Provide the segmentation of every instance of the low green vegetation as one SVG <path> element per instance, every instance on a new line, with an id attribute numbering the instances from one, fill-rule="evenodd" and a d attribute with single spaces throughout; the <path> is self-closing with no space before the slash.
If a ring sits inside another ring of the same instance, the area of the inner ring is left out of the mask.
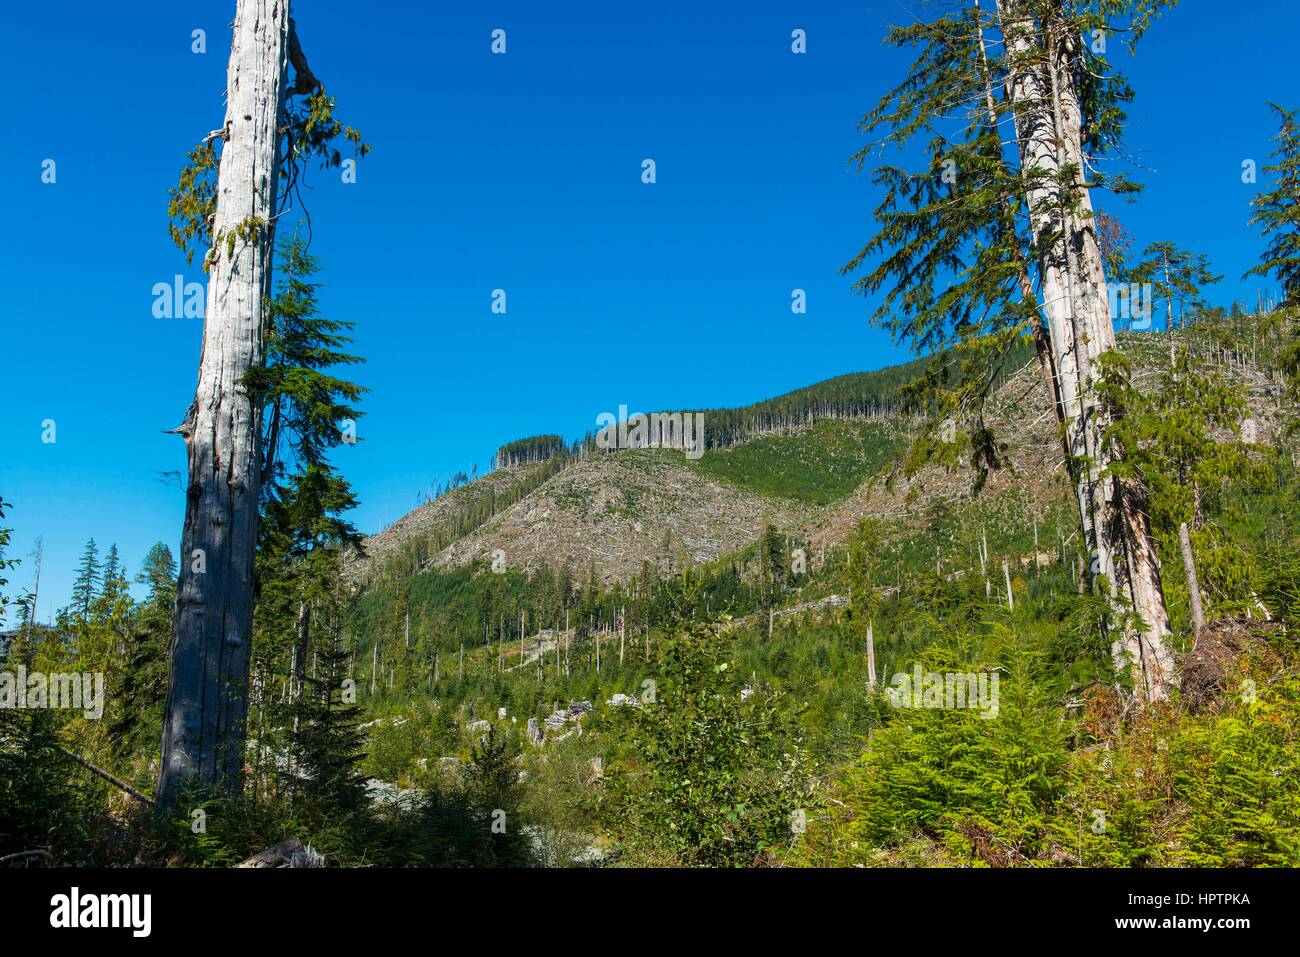
<path id="1" fill-rule="evenodd" d="M 877 474 L 896 460 L 907 440 L 895 423 L 857 420 L 823 420 L 806 429 L 787 434 L 760 436 L 736 447 L 713 450 L 691 463 L 690 467 L 702 474 L 746 490 L 816 505 L 826 505 L 842 500 L 858 488 L 864 480 Z"/>

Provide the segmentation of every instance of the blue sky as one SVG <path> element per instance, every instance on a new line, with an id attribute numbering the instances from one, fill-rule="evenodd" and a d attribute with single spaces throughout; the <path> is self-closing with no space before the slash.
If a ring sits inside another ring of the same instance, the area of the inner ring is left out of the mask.
<path id="1" fill-rule="evenodd" d="M 881 367 L 907 355 L 866 324 L 870 308 L 837 272 L 868 235 L 875 191 L 846 161 L 860 145 L 855 121 L 903 73 L 905 56 L 880 44 L 886 27 L 919 8 L 888 0 L 810 3 L 661 1 L 651 4 L 353 2 L 296 3 L 298 28 L 313 68 L 375 149 L 352 184 L 316 170 L 307 195 L 328 314 L 357 322 L 356 351 L 368 359 L 354 377 L 371 388 L 356 444 L 336 459 L 363 499 L 354 521 L 370 532 L 412 507 L 418 490 L 474 463 L 485 468 L 496 445 L 536 432 L 582 433 L 602 410 L 739 405 L 846 372 Z M 201 321 L 153 318 L 152 287 L 179 274 L 201 280 L 166 237 L 166 196 L 191 145 L 221 122 L 233 0 L 179 3 L 21 5 L 9 9 L 0 39 L 0 80 L 8 91 L 5 150 L 0 151 L 0 205 L 7 219 L 0 266 L 0 350 L 5 365 L 0 410 L 0 496 L 12 504 L 10 557 L 27 558 L 37 534 L 46 544 L 40 616 L 65 603 L 82 542 L 117 543 L 133 574 L 153 541 L 178 542 L 183 500 L 158 474 L 185 468 L 181 439 L 170 435 L 194 391 Z M 1297 17 L 1289 0 L 1229 4 L 1187 0 L 1153 28 L 1134 61 L 1119 57 L 1137 92 L 1129 135 L 1148 189 L 1135 206 L 1097 203 L 1118 213 L 1140 246 L 1164 238 L 1207 253 L 1225 279 L 1214 299 L 1253 298 L 1258 284 L 1238 281 L 1262 245 L 1245 224 L 1254 187 L 1240 182 L 1242 159 L 1264 162 L 1275 127 L 1266 100 L 1296 101 Z M 492 29 L 507 30 L 507 55 L 489 52 Z M 790 313 L 793 288 L 807 290 L 808 314 Z M 807 30 L 807 54 L 790 53 L 792 29 Z M 507 314 L 490 312 L 495 288 L 507 290 Z M 191 53 L 192 30 L 206 30 L 207 54 Z M 656 160 L 657 183 L 640 182 L 644 158 Z M 43 160 L 56 160 L 57 183 L 41 183 Z M 56 421 L 57 442 L 41 443 L 44 419 Z M 30 584 L 30 560 L 12 582 Z"/>

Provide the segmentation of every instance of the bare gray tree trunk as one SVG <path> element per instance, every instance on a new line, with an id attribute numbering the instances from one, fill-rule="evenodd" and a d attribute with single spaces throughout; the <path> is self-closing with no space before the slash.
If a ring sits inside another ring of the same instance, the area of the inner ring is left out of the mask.
<path id="1" fill-rule="evenodd" d="M 1170 363 L 1171 370 L 1176 368 L 1176 360 L 1172 304 L 1172 290 L 1169 284 L 1168 259 L 1167 254 L 1163 254 L 1163 269 L 1165 285 L 1166 319 L 1167 337 L 1169 341 Z"/>
<path id="2" fill-rule="evenodd" d="M 1113 639 L 1112 652 L 1119 668 L 1133 668 L 1136 688 L 1143 701 L 1164 699 L 1173 681 L 1173 660 L 1165 641 L 1170 628 L 1161 587 L 1159 562 L 1153 545 L 1141 489 L 1133 482 L 1102 475 L 1111 463 L 1101 440 L 1108 423 L 1098 395 L 1098 358 L 1116 347 L 1102 263 L 1094 229 L 1090 193 L 1082 181 L 1085 168 L 1081 138 L 1082 116 L 1069 63 L 1078 51 L 1079 38 L 1049 14 L 1060 6 L 1050 3 L 1048 17 L 1035 20 L 1036 5 L 1024 0 L 996 0 L 1008 61 L 1007 93 L 1013 105 L 1034 241 L 1039 251 L 1039 273 L 1056 362 L 1066 440 L 1085 545 L 1091 558 L 1090 577 L 1104 577 L 1122 622 L 1126 604 L 1141 618 L 1140 626 L 1123 625 Z M 1061 172 L 1072 169 L 1078 182 L 1069 195 L 1060 187 Z"/>
<path id="3" fill-rule="evenodd" d="M 1181 523 L 1179 529 L 1181 550 L 1187 585 L 1189 590 L 1190 612 L 1193 631 L 1194 645 L 1205 625 L 1200 589 L 1196 572 L 1191 542 L 1187 523 Z"/>
<path id="4" fill-rule="evenodd" d="M 867 635 L 866 635 L 869 676 L 868 681 L 868 688 L 869 692 L 874 693 L 876 686 L 876 670 L 874 640 L 874 632 L 873 621 L 869 620 L 867 626 Z"/>
<path id="5" fill-rule="evenodd" d="M 261 363 L 264 299 L 269 295 L 279 151 L 279 124 L 285 93 L 290 27 L 288 0 L 238 0 L 228 72 L 226 121 L 219 168 L 202 351 L 195 400 L 180 431 L 186 438 L 189 477 L 158 793 L 161 805 L 171 807 L 186 781 L 237 790 L 242 784 L 253 599 L 253 570 L 260 478 L 260 408 L 243 384 L 246 372 Z"/>
<path id="6" fill-rule="evenodd" d="M 29 610 L 24 626 L 24 638 L 25 642 L 24 655 L 31 647 L 31 635 L 35 628 L 38 609 L 40 582 L 43 558 L 43 538 L 38 536 L 35 543 L 34 557 L 34 582 L 29 600 Z"/>
<path id="7" fill-rule="evenodd" d="M 1063 428 L 1065 420 L 1055 356 L 1052 349 L 1048 331 L 1038 310 L 1037 298 L 1025 262 L 1018 262 L 1017 278 L 1020 288 L 1022 301 L 1033 306 L 1032 330 L 1036 353 L 1057 421 L 1058 428 Z M 979 47 L 986 113 L 991 129 L 997 131 L 1000 127 L 981 19 L 977 24 L 976 38 Z M 1009 231 L 1016 231 L 1015 213 L 1004 206 L 1004 214 Z M 1063 449 L 1068 455 L 1068 449 L 1063 442 Z M 979 0 L 975 0 L 975 7 L 979 7 Z"/>

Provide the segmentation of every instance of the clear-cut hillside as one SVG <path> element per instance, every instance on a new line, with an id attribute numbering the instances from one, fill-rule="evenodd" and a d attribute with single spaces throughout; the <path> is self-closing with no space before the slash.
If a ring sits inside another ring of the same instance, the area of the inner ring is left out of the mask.
<path id="1" fill-rule="evenodd" d="M 920 521 L 936 501 L 969 498 L 976 476 L 967 465 L 930 466 L 887 487 L 882 480 L 917 421 L 895 415 L 824 419 L 812 425 L 776 428 L 730 448 L 712 449 L 694 463 L 678 452 L 663 450 L 618 451 L 499 469 L 410 513 L 366 541 L 366 558 L 352 563 L 349 577 L 362 581 L 389 564 L 389 576 L 401 577 L 422 568 L 498 562 L 526 571 L 569 564 L 582 577 L 591 568 L 606 582 L 636 575 L 647 561 L 664 570 L 719 558 L 756 542 L 766 523 L 810 541 L 815 550 L 842 544 L 863 517 L 882 518 L 899 530 Z M 989 472 L 984 494 L 995 496 L 1013 489 L 1037 510 L 1070 500 L 1053 413 L 1037 362 L 1031 358 L 996 391 L 986 411 L 986 422 L 995 435 L 1006 467 Z M 1229 364 L 1217 370 L 1242 388 L 1251 405 L 1256 441 L 1270 443 L 1276 426 L 1277 385 L 1253 371 Z M 1154 385 L 1167 358 L 1167 339 L 1125 336 L 1120 345 L 1135 362 L 1138 386 Z"/>
<path id="2" fill-rule="evenodd" d="M 989 472 L 981 494 L 991 498 L 1013 491 L 1041 515 L 1054 503 L 1067 504 L 1067 514 L 1073 514 L 1073 491 L 1065 475 L 1063 453 L 1048 390 L 1037 360 L 1030 360 L 993 394 L 986 410 L 986 423 L 996 437 L 1004 467 Z M 842 544 L 863 517 L 881 518 L 899 529 L 917 525 L 937 502 L 970 498 L 977 474 L 964 462 L 954 467 L 928 466 L 910 478 L 896 477 L 887 489 L 884 482 L 864 482 L 853 494 L 822 512 L 809 540 L 815 548 Z M 1242 427 L 1258 444 L 1271 445 L 1285 415 L 1279 404 L 1283 392 L 1280 384 L 1251 366 L 1238 363 L 1228 356 L 1198 355 L 1197 359 L 1240 390 L 1250 410 L 1250 423 Z M 1119 348 L 1134 363 L 1133 384 L 1143 392 L 1156 389 L 1168 365 L 1168 340 L 1165 336 L 1129 334 L 1120 336 Z"/>
<path id="3" fill-rule="evenodd" d="M 700 462 L 688 462 L 681 453 L 657 450 L 590 452 L 584 457 L 562 454 L 495 471 L 405 515 L 366 541 L 364 556 L 351 555 L 344 575 L 356 585 L 381 576 L 392 580 L 433 565 L 463 564 L 504 552 L 508 563 L 528 569 L 571 561 L 584 572 L 594 564 L 598 576 L 608 580 L 640 570 L 644 562 L 712 559 L 756 539 L 767 519 L 781 527 L 808 524 L 827 502 L 845 497 L 881 459 L 879 443 L 870 435 L 856 435 L 847 423 L 885 418 L 896 404 L 899 386 L 915 375 L 918 361 L 873 372 L 846 374 L 740 408 L 704 410 L 709 448 Z M 535 453 L 545 435 L 502 446 L 505 451 L 524 444 Z"/>
<path id="4" fill-rule="evenodd" d="M 463 564 L 476 560 L 492 561 L 496 555 L 508 565 L 532 572 L 544 561 L 556 567 L 569 563 L 582 574 L 594 565 L 597 575 L 606 580 L 623 579 L 640 572 L 644 561 L 656 562 L 662 570 L 689 557 L 691 564 L 716 559 L 757 539 L 768 520 L 781 529 L 802 524 L 813 516 L 815 509 L 795 501 L 753 493 L 700 474 L 688 466 L 681 452 L 639 450 L 592 457 L 575 462 L 523 499 L 438 554 L 434 565 Z"/>
<path id="5" fill-rule="evenodd" d="M 456 536 L 458 528 L 475 509 L 489 508 L 493 500 L 507 495 L 512 488 L 525 481 L 540 468 L 538 462 L 522 466 L 498 468 L 477 479 L 407 513 L 374 535 L 367 537 L 363 542 L 364 555 L 350 555 L 345 567 L 345 576 L 352 581 L 362 581 L 406 550 L 428 553 L 438 543 Z M 425 560 L 423 554 L 416 560 Z"/>

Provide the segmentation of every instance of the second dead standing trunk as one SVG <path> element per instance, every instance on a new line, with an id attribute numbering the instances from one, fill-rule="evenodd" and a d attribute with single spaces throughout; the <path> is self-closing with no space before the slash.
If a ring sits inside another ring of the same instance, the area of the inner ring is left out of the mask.
<path id="1" fill-rule="evenodd" d="M 1091 560 L 1090 577 L 1108 583 L 1118 620 L 1111 648 L 1118 666 L 1132 668 L 1138 697 L 1145 702 L 1166 698 L 1173 681 L 1173 659 L 1165 641 L 1170 631 L 1142 489 L 1131 480 L 1119 480 L 1104 474 L 1111 462 L 1102 440 L 1109 423 L 1098 394 L 1099 358 L 1116 347 L 1100 253 L 1095 235 L 1089 190 L 1083 182 L 1082 120 L 1072 67 L 1080 42 L 1067 25 L 1059 2 L 1031 3 L 1027 0 L 997 0 L 997 11 L 1007 55 L 1007 93 L 1013 108 L 1032 231 L 1038 257 L 1043 304 L 1048 321 L 1070 466 L 1084 539 Z M 1129 625 L 1124 613 L 1130 607 L 1142 621 Z M 1062 188 L 1062 173 L 1075 178 L 1074 189 Z"/>

